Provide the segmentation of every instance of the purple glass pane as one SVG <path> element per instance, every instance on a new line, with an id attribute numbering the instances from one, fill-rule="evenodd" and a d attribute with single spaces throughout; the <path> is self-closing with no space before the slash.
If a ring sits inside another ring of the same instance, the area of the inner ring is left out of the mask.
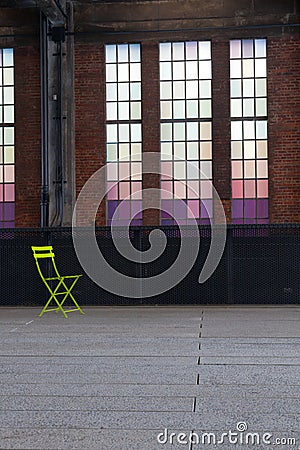
<path id="1" fill-rule="evenodd" d="M 246 199 L 244 202 L 244 217 L 247 218 L 256 218 L 256 200 L 250 200 Z"/>
<path id="2" fill-rule="evenodd" d="M 209 225 L 210 224 L 210 220 L 208 219 L 201 219 L 200 222 L 200 224 L 205 225 Z"/>
<path id="3" fill-rule="evenodd" d="M 14 228 L 15 226 L 14 222 L 3 222 L 3 227 L 6 228 Z"/>
<path id="4" fill-rule="evenodd" d="M 175 222 L 172 218 L 171 220 L 169 219 L 165 219 L 167 220 L 162 220 L 162 225 L 174 225 L 175 223 Z"/>
<path id="5" fill-rule="evenodd" d="M 260 218 L 268 218 L 268 199 L 258 199 L 257 202 L 257 217 Z"/>
<path id="6" fill-rule="evenodd" d="M 208 219 L 213 216 L 212 211 L 212 200 L 202 200 L 201 203 L 201 218 Z"/>
<path id="7" fill-rule="evenodd" d="M 243 224 L 244 223 L 243 219 L 232 219 L 232 224 Z"/>
<path id="8" fill-rule="evenodd" d="M 4 203 L 3 206 L 3 219 L 7 221 L 12 221 L 14 220 L 14 216 L 15 204 L 13 203 Z"/>
<path id="9" fill-rule="evenodd" d="M 199 201 L 197 200 L 189 200 L 188 203 L 189 210 L 188 211 L 188 217 L 191 218 L 198 218 L 200 217 L 199 210 Z"/>
<path id="10" fill-rule="evenodd" d="M 252 218 L 245 218 L 244 223 L 247 224 L 256 224 L 256 219 L 254 218 L 250 219 Z"/>
<path id="11" fill-rule="evenodd" d="M 179 225 L 186 225 L 186 220 L 184 219 L 176 219 L 176 223 Z"/>
<path id="12" fill-rule="evenodd" d="M 165 211 L 161 211 L 161 218 L 163 219 L 168 218 L 172 218 L 172 216 L 166 212 Z"/>
<path id="13" fill-rule="evenodd" d="M 268 222 L 269 222 L 267 218 L 263 219 L 258 219 L 257 222 L 259 224 L 268 224 Z"/>
<path id="14" fill-rule="evenodd" d="M 243 200 L 234 200 L 236 199 L 232 200 L 232 218 L 235 219 L 239 218 L 243 218 Z"/>
<path id="15" fill-rule="evenodd" d="M 187 210 L 186 205 L 184 201 L 176 200 L 174 200 L 174 218 L 178 219 L 182 219 L 186 218 L 187 214 Z"/>
<path id="16" fill-rule="evenodd" d="M 0 202 L 0 220 L 1 222 L 4 218 L 3 217 L 3 204 L 4 203 Z"/>
<path id="17" fill-rule="evenodd" d="M 161 200 L 161 212 L 164 212 L 162 211 L 169 213 L 169 214 L 172 218 L 173 214 L 173 200 Z"/>
<path id="18" fill-rule="evenodd" d="M 141 226 L 142 224 L 142 220 L 140 219 L 133 219 L 131 222 L 131 226 Z"/>
<path id="19" fill-rule="evenodd" d="M 131 204 L 131 211 L 132 217 L 136 217 L 140 212 L 141 215 L 142 205 L 142 201 L 132 201 Z"/>
<path id="20" fill-rule="evenodd" d="M 130 219 L 130 201 L 122 201 L 119 206 L 119 216 L 120 220 Z"/>
<path id="21" fill-rule="evenodd" d="M 108 219 L 112 219 L 112 217 L 117 207 L 119 202 L 117 201 L 109 201 L 107 202 L 108 206 Z"/>

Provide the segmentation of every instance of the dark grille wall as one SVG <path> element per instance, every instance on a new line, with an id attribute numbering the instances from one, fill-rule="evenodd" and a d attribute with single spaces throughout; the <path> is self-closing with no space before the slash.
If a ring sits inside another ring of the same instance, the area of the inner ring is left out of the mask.
<path id="1" fill-rule="evenodd" d="M 300 225 L 250 226 L 228 226 L 226 248 L 220 263 L 212 277 L 201 286 L 198 282 L 198 277 L 210 246 L 210 227 L 200 227 L 201 245 L 197 261 L 188 275 L 177 286 L 162 294 L 154 297 L 137 299 L 119 297 L 100 288 L 85 275 L 79 280 L 74 292 L 81 305 L 96 305 L 209 304 L 300 304 Z M 62 228 L 56 229 L 28 229 L 0 230 L 0 269 L 1 291 L 0 305 L 29 306 L 42 306 L 48 298 L 48 293 L 37 272 L 30 245 L 45 245 L 50 244 L 54 246 L 58 268 L 62 274 L 76 274 L 83 273 L 73 248 L 71 229 Z M 97 228 L 96 234 L 99 247 L 110 263 L 117 270 L 132 276 L 141 278 L 140 292 L 143 292 L 142 278 L 155 275 L 169 268 L 176 257 L 180 243 L 179 233 L 177 227 L 169 227 L 164 229 L 168 239 L 167 248 L 161 257 L 151 264 L 143 265 L 128 262 L 118 254 L 112 243 L 109 228 Z M 146 249 L 148 245 L 148 235 L 151 227 L 132 228 L 131 235 L 132 243 L 139 249 Z M 188 245 L 194 245 L 194 238 L 187 228 Z M 124 231 L 120 229 L 119 236 L 125 238 Z"/>

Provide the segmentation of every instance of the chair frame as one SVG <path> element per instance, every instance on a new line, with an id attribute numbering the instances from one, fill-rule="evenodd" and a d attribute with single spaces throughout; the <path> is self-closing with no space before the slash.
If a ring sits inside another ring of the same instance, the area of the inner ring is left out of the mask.
<path id="1" fill-rule="evenodd" d="M 46 304 L 39 315 L 41 318 L 45 312 L 56 311 L 57 314 L 60 310 L 66 319 L 68 317 L 67 313 L 78 311 L 82 314 L 84 313 L 76 301 L 72 293 L 71 292 L 78 280 L 82 275 L 77 275 L 61 276 L 57 268 L 55 261 L 55 256 L 52 246 L 32 246 L 33 256 L 34 256 L 38 272 L 49 292 L 50 296 Z M 44 277 L 42 270 L 39 263 L 39 259 L 44 259 L 46 258 L 51 258 L 54 271 L 57 276 L 51 277 Z M 63 305 L 68 297 L 70 297 L 77 308 L 66 310 L 63 307 Z M 48 308 L 48 307 L 52 300 L 57 304 L 57 308 Z M 74 280 L 69 287 L 67 285 L 64 280 L 73 280 Z M 55 288 L 52 288 L 50 284 L 55 281 L 57 282 Z M 57 297 L 58 295 L 64 295 L 61 302 Z"/>

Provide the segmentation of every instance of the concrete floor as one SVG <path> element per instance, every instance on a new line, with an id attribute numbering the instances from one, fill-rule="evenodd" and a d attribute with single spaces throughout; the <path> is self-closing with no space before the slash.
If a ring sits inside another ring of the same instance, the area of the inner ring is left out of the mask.
<path id="1" fill-rule="evenodd" d="M 229 449 L 260 449 L 273 448 L 295 450 L 300 448 L 300 307 L 171 307 L 119 307 L 85 308 L 85 315 L 74 312 L 65 320 L 62 315 L 50 313 L 38 318 L 39 310 L 32 308 L 20 309 L 0 308 L 0 449 L 22 449 L 139 450 L 220 448 Z"/>

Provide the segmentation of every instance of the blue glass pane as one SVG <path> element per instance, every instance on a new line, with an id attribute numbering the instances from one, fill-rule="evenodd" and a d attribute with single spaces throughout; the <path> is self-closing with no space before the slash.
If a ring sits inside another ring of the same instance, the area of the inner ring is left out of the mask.
<path id="1" fill-rule="evenodd" d="M 11 48 L 7 49 L 3 49 L 3 66 L 5 67 L 9 66 L 13 66 L 13 49 Z"/>

